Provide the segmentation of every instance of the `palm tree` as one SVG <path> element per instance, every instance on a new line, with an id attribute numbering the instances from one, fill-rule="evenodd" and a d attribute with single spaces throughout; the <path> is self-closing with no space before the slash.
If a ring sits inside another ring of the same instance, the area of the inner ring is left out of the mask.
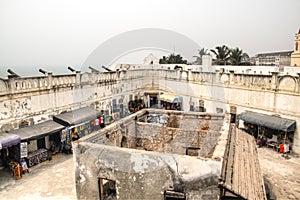
<path id="1" fill-rule="evenodd" d="M 202 48 L 199 50 L 198 48 L 198 55 L 196 56 L 192 56 L 196 58 L 196 61 L 192 64 L 202 65 L 202 56 L 205 55 L 209 55 L 209 53 L 207 51 L 209 50 Z"/>
<path id="2" fill-rule="evenodd" d="M 170 55 L 166 57 L 167 56 L 163 56 L 159 61 L 160 64 L 187 64 L 187 60 L 184 60 L 182 56 L 179 54 L 176 55 L 173 53 L 171 54 Z"/>
<path id="3" fill-rule="evenodd" d="M 235 49 L 231 49 L 230 52 L 230 56 L 229 61 L 231 65 L 245 65 L 250 62 L 248 62 L 249 57 L 247 53 L 244 53 L 242 49 L 239 49 L 237 46 Z"/>
<path id="4" fill-rule="evenodd" d="M 210 51 L 217 57 L 214 60 L 214 64 L 221 65 L 225 65 L 230 63 L 228 61 L 230 57 L 230 50 L 227 46 L 223 45 L 224 46 L 217 46 L 215 49 L 217 50 L 211 49 Z"/>

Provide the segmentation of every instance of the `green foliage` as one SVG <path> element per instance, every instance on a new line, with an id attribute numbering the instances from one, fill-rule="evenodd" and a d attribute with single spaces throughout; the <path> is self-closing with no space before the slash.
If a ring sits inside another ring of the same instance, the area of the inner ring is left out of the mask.
<path id="1" fill-rule="evenodd" d="M 201 50 L 198 49 L 198 55 L 196 56 L 192 56 L 196 58 L 196 61 L 192 64 L 201 65 L 202 65 L 202 56 L 205 55 L 209 55 L 208 50 L 203 48 L 199 49 Z"/>
<path id="2" fill-rule="evenodd" d="M 168 56 L 162 56 L 164 57 L 160 58 L 159 63 L 162 64 L 187 64 L 187 60 L 184 60 L 182 56 L 179 54 L 176 55 L 173 53 Z"/>
<path id="3" fill-rule="evenodd" d="M 223 45 L 224 46 L 217 46 L 214 51 L 214 49 L 209 50 L 217 57 L 214 60 L 214 64 L 219 65 L 224 65 L 229 64 L 228 59 L 229 61 L 230 54 L 230 50 L 227 46 Z"/>
<path id="4" fill-rule="evenodd" d="M 215 65 L 250 65 L 249 61 L 249 57 L 247 53 L 243 52 L 243 50 L 236 47 L 235 49 L 231 49 L 224 45 L 220 46 L 218 46 L 214 49 L 211 49 L 211 51 L 215 56 L 216 58 L 213 60 Z"/>
<path id="5" fill-rule="evenodd" d="M 249 58 L 248 54 L 243 52 L 243 50 L 238 48 L 237 46 L 235 49 L 231 49 L 230 52 L 230 58 L 229 60 L 231 65 L 245 65 L 246 62 L 248 62 Z"/>

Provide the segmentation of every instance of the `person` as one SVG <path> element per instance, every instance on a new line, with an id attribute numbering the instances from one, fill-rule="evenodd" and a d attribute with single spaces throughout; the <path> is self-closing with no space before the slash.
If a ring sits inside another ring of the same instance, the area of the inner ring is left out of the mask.
<path id="1" fill-rule="evenodd" d="M 22 168 L 22 172 L 24 175 L 26 170 L 29 174 L 29 170 L 26 162 L 24 158 L 21 158 L 20 163 Z"/>
<path id="2" fill-rule="evenodd" d="M 55 152 L 56 150 L 56 146 L 54 141 L 50 141 L 50 146 L 51 144 L 50 149 L 52 154 L 53 154 L 57 153 Z"/>
<path id="3" fill-rule="evenodd" d="M 284 144 L 280 144 L 279 147 L 280 153 L 284 153 Z"/>
<path id="4" fill-rule="evenodd" d="M 70 154 L 71 153 L 71 149 L 70 144 L 69 144 L 66 142 L 65 141 L 65 146 L 64 147 L 67 154 Z"/>

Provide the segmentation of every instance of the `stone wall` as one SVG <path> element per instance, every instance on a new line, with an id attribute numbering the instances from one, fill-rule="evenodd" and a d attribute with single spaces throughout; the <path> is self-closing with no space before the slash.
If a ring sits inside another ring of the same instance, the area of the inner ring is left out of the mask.
<path id="1" fill-rule="evenodd" d="M 74 144 L 76 167 L 75 173 L 76 185 L 77 199 L 99 199 L 100 188 L 99 190 L 99 178 L 115 182 L 115 199 L 164 199 L 164 191 L 170 190 L 180 192 L 185 194 L 188 200 L 193 199 L 218 199 L 219 191 L 218 184 L 218 180 L 220 173 L 221 162 L 171 154 L 165 154 L 154 152 L 141 151 L 132 149 L 122 148 L 83 142 Z"/>
<path id="2" fill-rule="evenodd" d="M 192 70 L 169 70 L 159 65 L 155 67 L 130 70 L 122 70 L 114 72 L 98 73 L 80 73 L 65 75 L 53 75 L 49 72 L 46 76 L 38 77 L 20 78 L 12 77 L 0 80 L 0 131 L 3 131 L 17 128 L 22 121 L 27 121 L 29 125 L 49 119 L 54 115 L 64 111 L 69 111 L 72 107 L 79 108 L 90 104 L 99 110 L 106 110 L 111 113 L 112 111 L 112 99 L 116 100 L 117 104 L 126 107 L 129 101 L 135 96 L 147 101 L 146 93 L 155 93 L 168 92 L 183 98 L 182 106 L 184 111 L 189 111 L 191 106 L 198 107 L 200 100 L 204 102 L 204 106 L 207 112 L 214 113 L 225 113 L 230 111 L 230 106 L 235 106 L 238 114 L 246 110 L 268 114 L 278 114 L 282 117 L 295 120 L 300 124 L 300 108 L 298 105 L 300 93 L 300 87 L 299 74 L 295 71 L 290 70 L 281 72 L 277 70 L 269 71 L 265 72 L 262 67 L 258 68 L 251 66 L 244 70 L 240 70 L 229 67 L 212 66 L 206 71 L 198 69 Z M 294 135 L 293 151 L 300 154 L 300 132 L 298 127 Z"/>
<path id="3" fill-rule="evenodd" d="M 166 111 L 155 109 L 145 109 L 120 120 L 75 142 L 73 145 L 75 160 L 75 174 L 77 199 L 99 199 L 99 195 L 104 195 L 103 190 L 109 185 L 103 185 L 107 180 L 111 189 L 106 191 L 107 194 L 113 195 L 115 199 L 164 199 L 164 191 L 178 192 L 185 195 L 187 200 L 196 199 L 218 199 L 219 195 L 218 183 L 221 171 L 224 153 L 228 135 L 228 116 L 224 117 L 223 115 L 191 112 Z M 192 126 L 183 126 L 185 129 L 170 127 L 166 126 L 173 124 L 168 122 L 163 124 L 155 123 L 147 123 L 147 116 L 159 116 L 164 115 L 169 116 L 168 120 L 190 122 Z M 185 146 L 197 147 L 212 144 L 209 158 L 185 156 Z M 217 132 L 214 139 L 209 135 L 210 131 Z M 212 139 L 212 142 L 205 144 L 204 139 Z M 126 137 L 126 145 L 122 144 L 122 137 Z M 144 144 L 133 144 L 140 142 Z M 120 146 L 126 147 L 128 148 L 120 148 Z"/>
<path id="4" fill-rule="evenodd" d="M 210 157 L 211 151 L 212 153 L 220 135 L 220 130 L 223 124 L 224 116 L 215 114 L 200 113 L 194 112 L 170 111 L 151 109 L 145 109 L 132 115 L 122 119 L 100 130 L 93 134 L 86 136 L 84 140 L 89 142 L 136 149 L 169 153 L 173 153 L 181 155 L 185 155 L 188 147 L 197 149 L 195 154 L 204 157 Z M 139 122 L 140 121 L 145 121 L 149 115 L 161 116 L 166 115 L 167 112 L 168 120 L 166 124 Z M 175 121 L 179 124 L 184 124 L 174 128 L 169 126 L 171 121 Z"/>

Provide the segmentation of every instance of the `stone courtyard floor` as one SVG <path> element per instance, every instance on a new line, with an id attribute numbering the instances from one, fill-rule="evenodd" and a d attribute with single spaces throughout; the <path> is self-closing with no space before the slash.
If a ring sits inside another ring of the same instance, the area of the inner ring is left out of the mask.
<path id="1" fill-rule="evenodd" d="M 75 185 L 74 178 L 74 174 L 73 155 L 59 154 L 55 155 L 51 161 L 47 161 L 40 164 L 29 169 L 31 173 L 27 173 L 20 179 L 16 181 L 8 171 L 2 171 L 0 174 L 0 199 L 12 199 L 29 200 L 38 199 L 61 200 L 76 199 Z"/>
<path id="2" fill-rule="evenodd" d="M 300 156 L 294 155 L 289 156 L 289 159 L 284 158 L 281 154 L 269 148 L 264 147 L 262 148 L 258 148 L 258 151 L 260 164 L 264 178 L 265 184 L 266 182 L 271 193 L 271 199 L 286 200 L 296 199 L 300 199 Z"/>
<path id="3" fill-rule="evenodd" d="M 21 199 L 19 200 L 28 199 L 51 199 L 55 200 L 59 199 L 63 200 L 68 199 L 76 199 L 74 176 L 74 169 L 73 156 L 61 154 L 54 157 L 52 161 L 48 161 L 29 169 L 31 170 L 29 174 L 25 174 L 22 179 L 15 180 L 8 171 L 0 171 L 0 199 Z M 276 196 L 276 199 L 300 199 L 300 156 L 293 156 L 289 159 L 285 159 L 278 153 L 271 149 L 265 148 L 258 148 L 260 163 L 265 180 L 268 184 L 268 188 L 272 191 L 271 197 Z"/>

